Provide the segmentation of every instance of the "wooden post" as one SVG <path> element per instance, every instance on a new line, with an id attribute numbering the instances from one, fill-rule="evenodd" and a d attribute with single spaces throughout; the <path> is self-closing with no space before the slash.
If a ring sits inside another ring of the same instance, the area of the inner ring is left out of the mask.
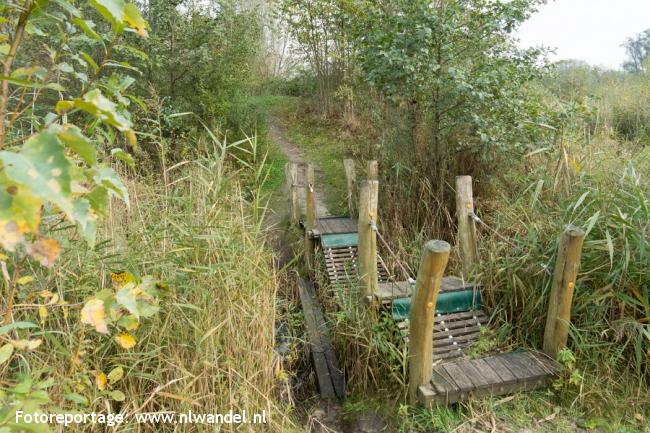
<path id="1" fill-rule="evenodd" d="M 290 225 L 295 226 L 298 222 L 299 217 L 298 196 L 298 164 L 294 162 L 288 162 L 285 168 L 287 180 L 287 188 L 289 195 L 289 215 Z"/>
<path id="2" fill-rule="evenodd" d="M 550 295 L 543 345 L 543 351 L 553 358 L 555 358 L 559 350 L 566 346 L 568 338 L 572 301 L 575 285 L 580 263 L 581 251 L 584 239 L 585 233 L 581 228 L 568 224 L 561 235 L 558 254 L 555 265 L 554 274 Z"/>
<path id="3" fill-rule="evenodd" d="M 367 171 L 367 180 L 378 180 L 378 162 L 375 160 L 370 160 L 369 162 L 368 160 Z"/>
<path id="4" fill-rule="evenodd" d="M 411 405 L 417 403 L 417 389 L 431 380 L 432 374 L 433 329 L 436 303 L 451 248 L 447 242 L 439 240 L 433 240 L 426 243 L 420 265 L 414 294 L 412 299 L 409 320 L 409 397 Z"/>
<path id="5" fill-rule="evenodd" d="M 362 299 L 372 295 L 376 292 L 378 283 L 377 257 L 376 234 L 372 228 L 371 223 L 377 224 L 378 188 L 378 181 L 367 181 L 362 187 L 360 193 L 358 227 L 358 254 L 359 272 L 361 283 L 361 293 Z"/>
<path id="6" fill-rule="evenodd" d="M 314 189 L 314 169 L 312 164 L 308 164 L 306 169 L 305 184 L 306 211 L 305 230 L 305 263 L 308 271 L 311 272 L 314 268 L 314 243 L 312 231 L 316 226 L 316 201 Z"/>
<path id="7" fill-rule="evenodd" d="M 354 160 L 352 159 L 343 159 L 344 166 L 347 183 L 347 194 L 348 212 L 350 217 L 354 217 L 356 212 L 355 211 L 354 200 L 355 194 L 356 174 Z"/>
<path id="8" fill-rule="evenodd" d="M 468 277 L 471 270 L 478 262 L 478 253 L 475 222 L 471 216 L 474 212 L 472 185 L 472 180 L 471 176 L 456 176 L 456 212 L 458 228 L 458 243 L 463 266 L 464 276 Z"/>

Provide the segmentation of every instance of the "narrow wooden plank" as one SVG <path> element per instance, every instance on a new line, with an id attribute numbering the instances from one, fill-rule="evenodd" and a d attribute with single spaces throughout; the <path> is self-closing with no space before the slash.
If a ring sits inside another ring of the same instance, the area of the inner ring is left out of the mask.
<path id="1" fill-rule="evenodd" d="M 466 376 L 462 369 L 453 363 L 446 363 L 442 365 L 442 367 L 454 381 L 459 388 L 461 392 L 468 392 L 474 389 L 474 385 Z"/>
<path id="2" fill-rule="evenodd" d="M 313 362 L 320 392 L 323 397 L 344 397 L 345 393 L 344 379 L 333 347 L 330 340 L 325 320 L 322 312 L 318 304 L 314 287 L 311 283 L 299 277 L 298 281 L 299 293 L 305 318 L 305 323 L 307 330 Z"/>

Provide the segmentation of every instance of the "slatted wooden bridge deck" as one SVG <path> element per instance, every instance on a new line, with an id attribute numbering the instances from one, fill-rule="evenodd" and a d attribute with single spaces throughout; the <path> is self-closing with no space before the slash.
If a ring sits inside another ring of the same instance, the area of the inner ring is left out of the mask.
<path id="1" fill-rule="evenodd" d="M 345 216 L 316 218 L 307 203 L 306 240 L 306 254 L 312 254 L 311 249 L 316 242 L 322 251 L 323 265 L 331 286 L 360 285 L 366 303 L 380 306 L 394 319 L 404 342 L 409 345 L 409 384 L 411 402 L 426 405 L 448 405 L 472 398 L 526 391 L 549 385 L 562 371 L 562 367 L 545 353 L 533 351 L 518 351 L 510 353 L 489 353 L 477 358 L 470 358 L 469 353 L 489 324 L 489 317 L 481 307 L 481 286 L 455 276 L 443 276 L 449 254 L 449 244 L 441 241 L 429 241 L 425 247 L 417 281 L 398 281 L 379 255 L 368 255 L 366 251 L 376 251 L 376 195 L 377 181 L 368 181 L 361 193 L 359 220 Z M 577 272 L 577 265 L 568 266 L 566 262 L 576 261 L 570 252 L 559 254 L 548 317 L 544 351 L 553 355 L 566 341 L 568 317 L 561 317 L 566 308 L 553 308 L 554 302 L 561 303 L 564 296 L 558 286 L 563 285 L 572 290 Z M 457 206 L 460 248 L 465 270 L 471 265 L 476 256 L 473 205 L 471 197 L 471 178 L 462 177 L 457 180 Z M 365 240 L 373 243 L 369 250 L 359 251 L 363 247 L 360 242 L 361 229 Z M 571 230 L 566 229 L 561 242 L 569 238 Z M 374 283 L 363 275 L 376 275 Z"/>

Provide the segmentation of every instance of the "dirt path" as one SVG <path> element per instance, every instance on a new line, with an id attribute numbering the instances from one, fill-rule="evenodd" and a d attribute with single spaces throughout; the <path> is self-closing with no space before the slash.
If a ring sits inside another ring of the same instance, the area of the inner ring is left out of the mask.
<path id="1" fill-rule="evenodd" d="M 341 402 L 321 399 L 315 399 L 302 403 L 307 417 L 305 421 L 309 431 L 313 433 L 376 433 L 385 432 L 387 425 L 379 416 L 371 412 L 361 415 L 352 420 L 345 420 L 343 408 Z M 288 203 L 286 198 L 289 191 L 284 191 L 284 195 L 272 205 L 270 220 L 274 221 L 273 240 L 274 247 L 279 255 L 278 267 L 282 268 L 294 257 L 285 232 L 279 224 L 288 212 Z M 291 162 L 295 162 L 302 166 L 309 162 L 300 148 L 287 139 L 284 130 L 279 119 L 273 117 L 270 122 L 270 134 L 272 139 L 287 156 Z M 323 190 L 316 186 L 316 205 L 318 217 L 331 215 L 324 202 L 325 195 Z M 299 188 L 299 203 L 304 213 L 305 194 L 304 188 Z M 305 171 L 299 168 L 298 179 L 299 184 L 304 185 Z M 323 177 L 323 173 L 318 167 L 314 166 L 315 173 L 317 180 Z M 323 185 L 323 181 L 316 181 L 317 185 Z"/>
<path id="2" fill-rule="evenodd" d="M 299 164 L 298 177 L 298 181 L 299 185 L 304 185 L 305 181 L 305 174 L 304 165 L 309 162 L 302 151 L 293 143 L 286 139 L 284 130 L 281 125 L 280 119 L 272 118 L 270 122 L 270 134 L 273 141 L 278 145 L 285 155 L 289 158 L 290 162 L 294 162 Z M 316 198 L 316 205 L 317 217 L 332 215 L 324 203 L 325 194 L 323 190 L 319 185 L 323 185 L 322 179 L 323 173 L 318 166 L 314 166 L 315 175 L 317 179 L 315 192 Z M 302 186 L 298 191 L 298 201 L 304 214 L 305 198 L 305 190 Z M 284 191 L 287 195 L 290 191 Z"/>

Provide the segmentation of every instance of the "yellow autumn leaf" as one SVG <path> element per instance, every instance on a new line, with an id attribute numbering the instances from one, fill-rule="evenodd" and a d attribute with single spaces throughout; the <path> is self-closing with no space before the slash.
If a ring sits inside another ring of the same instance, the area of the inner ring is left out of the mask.
<path id="1" fill-rule="evenodd" d="M 131 129 L 129 129 L 125 134 L 126 138 L 128 142 L 134 149 L 137 148 L 138 143 L 137 142 L 137 137 L 135 131 Z"/>
<path id="2" fill-rule="evenodd" d="M 136 283 L 136 277 L 129 272 L 123 272 L 111 273 L 111 279 L 114 287 L 118 289 L 124 287 L 127 283 Z"/>
<path id="3" fill-rule="evenodd" d="M 25 285 L 33 281 L 33 276 L 24 276 L 16 280 L 17 284 L 21 285 Z"/>
<path id="4" fill-rule="evenodd" d="M 8 260 L 9 257 L 7 255 L 0 253 L 0 261 L 4 261 Z"/>
<path id="5" fill-rule="evenodd" d="M 148 37 L 147 28 L 148 26 L 146 21 L 143 18 L 139 10 L 135 4 L 129 3 L 124 6 L 124 20 L 131 28 L 135 30 L 138 35 L 144 38 Z"/>
<path id="6" fill-rule="evenodd" d="M 43 324 L 44 324 L 46 319 L 48 315 L 48 311 L 46 307 L 42 305 L 39 307 L 38 313 L 39 311 L 39 317 L 42 325 Z"/>
<path id="7" fill-rule="evenodd" d="M 22 350 L 33 350 L 40 346 L 40 345 L 42 343 L 42 339 L 37 339 L 31 340 L 22 339 L 20 340 L 15 340 L 11 341 L 11 343 L 14 347 L 15 349 Z"/>
<path id="8" fill-rule="evenodd" d="M 99 299 L 90 299 L 84 306 L 81 312 L 81 322 L 95 327 L 96 331 L 101 333 L 108 334 L 108 329 L 105 316 L 105 311 L 104 302 Z"/>
<path id="9" fill-rule="evenodd" d="M 125 349 L 129 349 L 135 346 L 136 344 L 136 340 L 131 334 L 127 332 L 123 332 L 115 336 L 116 341 L 121 347 Z"/>
<path id="10" fill-rule="evenodd" d="M 107 377 L 105 373 L 100 371 L 96 376 L 96 384 L 98 389 L 100 390 L 104 390 L 106 386 L 107 382 Z"/>

